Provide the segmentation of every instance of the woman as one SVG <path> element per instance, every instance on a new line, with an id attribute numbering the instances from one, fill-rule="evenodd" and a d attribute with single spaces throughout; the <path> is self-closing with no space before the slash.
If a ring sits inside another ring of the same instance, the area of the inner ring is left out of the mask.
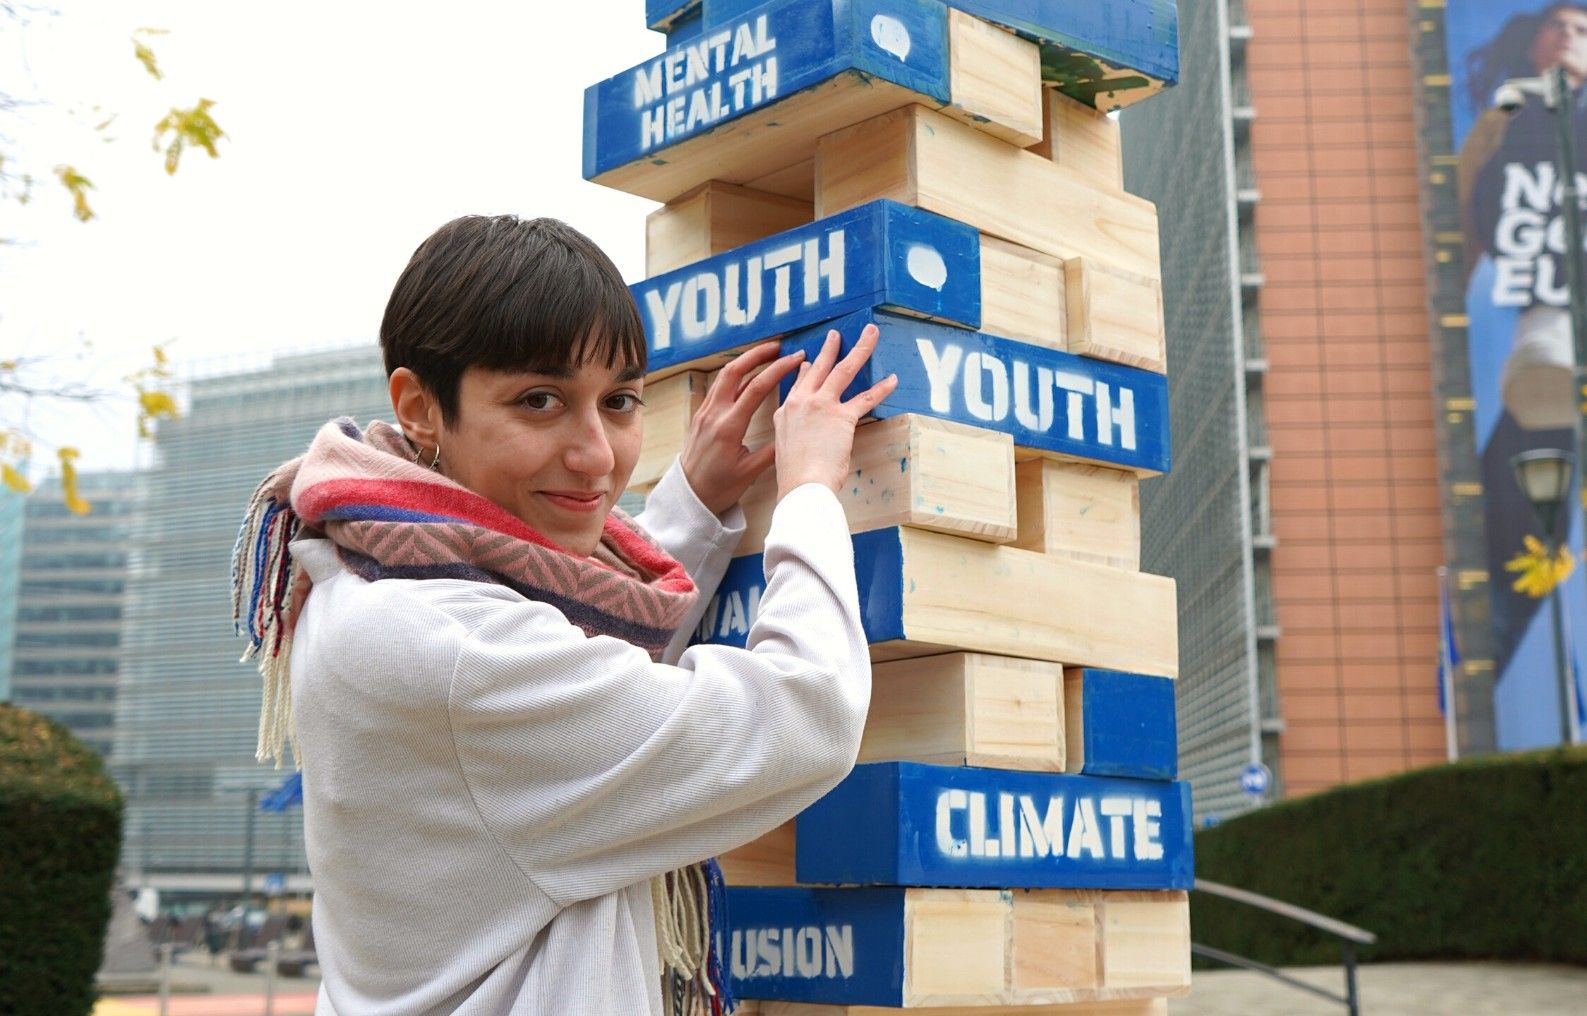
<path id="1" fill-rule="evenodd" d="M 318 1014 L 658 1014 L 665 1010 L 709 1012 L 723 1001 L 721 970 L 706 948 L 707 858 L 766 833 L 823 794 L 852 768 L 869 697 L 869 669 L 845 519 L 833 492 L 846 474 L 855 423 L 892 392 L 893 378 L 845 402 L 840 397 L 876 344 L 874 328 L 839 362 L 836 332 L 812 363 L 764 344 L 725 366 L 696 416 L 687 445 L 635 521 L 614 508 L 639 452 L 646 345 L 635 307 L 613 264 L 585 237 L 556 220 L 456 219 L 421 244 L 394 288 L 380 332 L 398 431 L 384 424 L 327 423 L 305 455 L 274 472 L 256 493 L 236 556 L 236 598 L 267 682 L 259 754 L 279 760 L 289 741 L 304 771 L 305 842 L 316 885 L 314 930 L 323 977 Z M 765 544 L 766 588 L 746 648 L 684 645 L 743 530 L 737 498 L 776 458 L 779 500 Z M 750 451 L 741 444 L 751 414 L 795 368 L 799 373 L 777 413 L 774 446 Z"/>

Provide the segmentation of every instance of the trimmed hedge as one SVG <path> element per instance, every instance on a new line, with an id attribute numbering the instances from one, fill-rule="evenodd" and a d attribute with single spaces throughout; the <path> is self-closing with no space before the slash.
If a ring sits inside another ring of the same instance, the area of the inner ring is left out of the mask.
<path id="1" fill-rule="evenodd" d="M 96 1002 L 94 975 L 99 966 L 110 912 L 112 880 L 120 849 L 122 800 L 119 790 L 104 771 L 100 758 L 56 722 L 26 710 L 0 703 L 0 1013 L 48 1013 L 63 1016 L 88 1016 Z"/>
<path id="2" fill-rule="evenodd" d="M 1345 786 L 1252 812 L 1195 835 L 1196 875 L 1294 903 L 1374 932 L 1379 941 L 1361 954 L 1371 960 L 1498 958 L 1587 964 L 1587 746 L 1572 749 L 1479 758 Z M 1192 929 L 1196 941 L 1277 965 L 1338 963 L 1338 939 L 1248 907 L 1197 893 L 1192 895 Z"/>

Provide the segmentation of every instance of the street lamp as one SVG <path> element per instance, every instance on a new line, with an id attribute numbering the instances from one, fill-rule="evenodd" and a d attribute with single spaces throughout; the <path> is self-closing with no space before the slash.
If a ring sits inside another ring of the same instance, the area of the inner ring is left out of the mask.
<path id="1" fill-rule="evenodd" d="M 1525 451 L 1512 458 L 1511 463 L 1518 485 L 1531 503 L 1541 529 L 1548 558 L 1551 562 L 1566 539 L 1556 536 L 1559 517 L 1572 492 L 1572 455 L 1560 449 L 1543 448 Z M 1550 593 L 1562 737 L 1562 745 L 1575 743 L 1574 717 L 1576 712 L 1575 685 L 1567 660 L 1561 583 L 1553 587 Z"/>

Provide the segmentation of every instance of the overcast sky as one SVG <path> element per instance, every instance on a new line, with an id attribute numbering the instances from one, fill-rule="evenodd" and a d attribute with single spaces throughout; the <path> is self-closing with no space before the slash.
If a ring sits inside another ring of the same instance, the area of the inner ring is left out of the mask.
<path id="1" fill-rule="evenodd" d="M 24 29 L 0 25 L 0 91 L 48 102 L 3 119 L 4 150 L 43 177 L 29 206 L 0 203 L 0 235 L 19 242 L 0 250 L 0 357 L 74 352 L 80 336 L 94 343 L 90 357 L 63 366 L 104 386 L 150 360 L 151 345 L 167 341 L 174 360 L 192 362 L 235 354 L 374 341 L 389 288 L 414 247 L 440 223 L 463 213 L 555 214 L 593 236 L 631 281 L 643 275 L 643 218 L 656 205 L 581 180 L 582 88 L 660 52 L 664 38 L 644 28 L 644 0 L 476 2 L 277 2 L 266 5 L 182 0 L 54 0 L 55 15 L 35 12 Z M 79 443 L 85 468 L 125 467 L 134 457 L 130 415 L 94 410 L 44 411 L 36 405 L 29 425 L 46 443 Z M 149 146 L 153 125 L 171 105 L 189 106 L 199 96 L 214 99 L 214 117 L 227 134 L 218 160 L 190 151 L 173 178 Z M 79 224 L 50 170 L 69 162 L 94 181 L 95 222 Z M 166 76 L 156 83 L 133 58 L 130 37 L 142 25 L 169 31 L 150 40 Z M 118 115 L 106 144 L 90 130 L 96 104 Z"/>

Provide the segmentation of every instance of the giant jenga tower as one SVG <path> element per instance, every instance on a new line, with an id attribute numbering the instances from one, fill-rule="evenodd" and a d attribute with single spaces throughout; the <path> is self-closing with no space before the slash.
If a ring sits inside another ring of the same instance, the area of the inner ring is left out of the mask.
<path id="1" fill-rule="evenodd" d="M 882 341 L 857 388 L 896 371 L 899 388 L 856 434 L 852 473 L 843 489 L 876 683 L 859 766 L 837 789 L 786 826 L 720 859 L 731 889 L 720 946 L 746 1010 L 782 1016 L 831 1016 L 907 1008 L 939 1013 L 1164 1013 L 1167 996 L 1188 992 L 1191 845 L 1188 785 L 1176 781 L 1177 624 L 1173 581 L 1139 571 L 1139 479 L 1169 468 L 1161 279 L 1155 207 L 1123 191 L 1117 126 L 1102 111 L 1148 97 L 1177 75 L 1175 0 L 647 0 L 648 24 L 668 34 L 666 53 L 586 91 L 585 176 L 666 203 L 647 222 L 648 279 L 633 287 L 650 339 L 646 444 L 632 484 L 644 491 L 677 453 L 713 370 L 744 346 L 773 337 L 813 351 L 832 327 L 850 343 L 873 321 Z M 744 499 L 750 528 L 696 638 L 743 645 L 763 586 L 761 549 L 776 489 L 769 475 Z M 749 443 L 770 439 L 769 412 Z"/>

